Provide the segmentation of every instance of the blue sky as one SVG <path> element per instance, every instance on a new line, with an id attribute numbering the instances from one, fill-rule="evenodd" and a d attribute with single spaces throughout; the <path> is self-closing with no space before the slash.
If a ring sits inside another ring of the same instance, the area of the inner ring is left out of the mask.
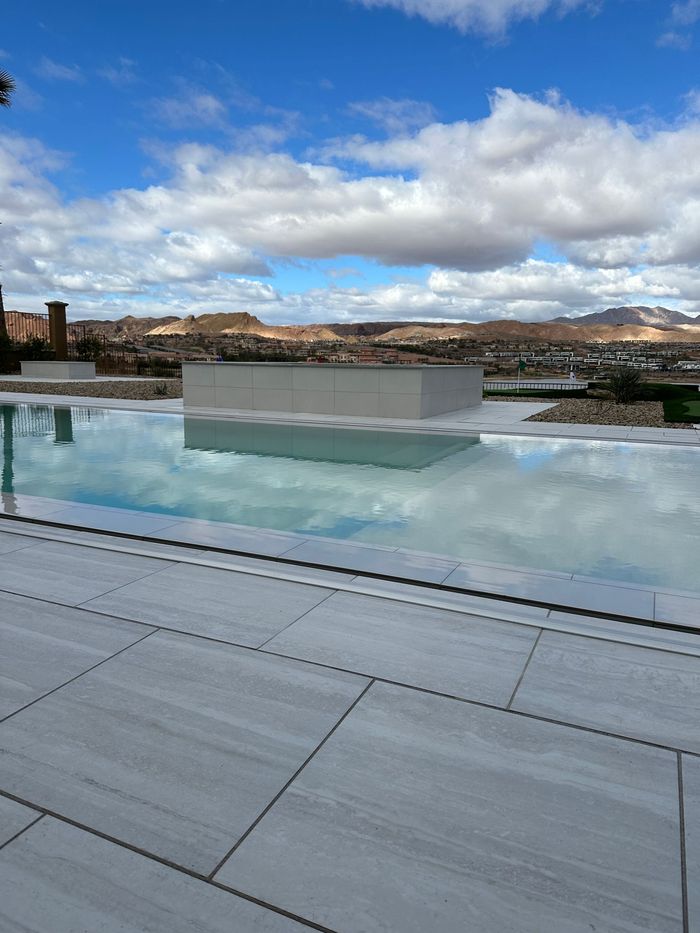
<path id="1" fill-rule="evenodd" d="M 661 304 L 700 313 L 700 187 L 691 159 L 700 157 L 699 0 L 399 0 L 202 0 L 198 2 L 30 2 L 4 9 L 0 64 L 19 80 L 15 104 L 0 114 L 0 262 L 9 306 L 38 307 L 47 297 L 65 295 L 75 316 L 248 310 L 267 320 L 289 321 L 394 318 L 478 320 L 503 316 L 533 319 L 588 312 L 618 302 Z"/>

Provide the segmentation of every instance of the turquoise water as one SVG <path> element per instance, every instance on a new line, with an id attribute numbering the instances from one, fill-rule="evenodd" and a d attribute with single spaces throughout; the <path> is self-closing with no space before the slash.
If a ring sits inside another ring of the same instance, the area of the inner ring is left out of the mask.
<path id="1" fill-rule="evenodd" d="M 2 499 L 9 504 L 14 493 L 240 524 L 450 555 L 464 559 L 583 574 L 609 579 L 699 591 L 700 448 L 501 436 L 461 437 L 240 423 L 92 409 L 65 409 L 22 405 L 0 407 L 3 454 Z"/>

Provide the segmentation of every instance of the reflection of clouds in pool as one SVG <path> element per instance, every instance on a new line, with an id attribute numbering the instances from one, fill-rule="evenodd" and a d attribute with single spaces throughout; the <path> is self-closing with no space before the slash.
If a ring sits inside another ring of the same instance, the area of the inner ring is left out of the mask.
<path id="1" fill-rule="evenodd" d="M 412 469 L 183 448 L 182 419 L 165 416 L 141 417 L 113 412 L 98 424 L 75 430 L 75 445 L 57 446 L 48 438 L 23 438 L 15 441 L 15 484 L 16 492 L 206 518 L 454 555 L 464 558 L 692 588 L 698 547 L 700 450 L 558 439 L 551 440 L 485 436 L 478 445 L 454 449 L 445 456 L 418 451 L 426 466 Z M 306 438 L 312 454 L 314 437 Z"/>

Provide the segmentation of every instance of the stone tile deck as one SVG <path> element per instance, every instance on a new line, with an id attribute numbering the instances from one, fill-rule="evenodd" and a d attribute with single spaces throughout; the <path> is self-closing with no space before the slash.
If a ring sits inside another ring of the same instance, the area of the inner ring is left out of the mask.
<path id="1" fill-rule="evenodd" d="M 69 544 L 32 537 L 0 560 L 0 695 L 6 703 L 0 722 L 0 930 L 4 933 L 143 933 L 276 933 L 299 930 L 464 933 L 683 933 L 700 929 L 700 746 L 700 640 L 692 634 L 517 606 L 500 601 L 344 575 L 253 561 L 228 570 L 224 554 L 183 564 L 183 549 L 161 546 L 156 556 L 144 556 L 142 542 L 73 533 Z"/>

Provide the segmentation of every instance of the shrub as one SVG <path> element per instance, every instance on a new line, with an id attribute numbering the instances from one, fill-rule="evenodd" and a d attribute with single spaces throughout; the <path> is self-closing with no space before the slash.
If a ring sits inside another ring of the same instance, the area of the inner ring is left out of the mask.
<path id="1" fill-rule="evenodd" d="M 621 404 L 628 404 L 633 402 L 640 396 L 642 387 L 642 378 L 639 370 L 628 368 L 622 368 L 612 373 L 608 381 L 607 386 L 609 391 L 616 403 Z"/>
<path id="2" fill-rule="evenodd" d="M 40 337 L 31 337 L 22 342 L 17 344 L 16 347 L 20 354 L 20 359 L 32 361 L 41 360 L 50 360 L 54 359 L 55 355 L 48 341 Z"/>
<path id="3" fill-rule="evenodd" d="M 90 361 L 96 361 L 104 354 L 104 341 L 98 337 L 93 335 L 88 335 L 77 340 L 74 346 L 75 353 L 77 360 Z"/>

